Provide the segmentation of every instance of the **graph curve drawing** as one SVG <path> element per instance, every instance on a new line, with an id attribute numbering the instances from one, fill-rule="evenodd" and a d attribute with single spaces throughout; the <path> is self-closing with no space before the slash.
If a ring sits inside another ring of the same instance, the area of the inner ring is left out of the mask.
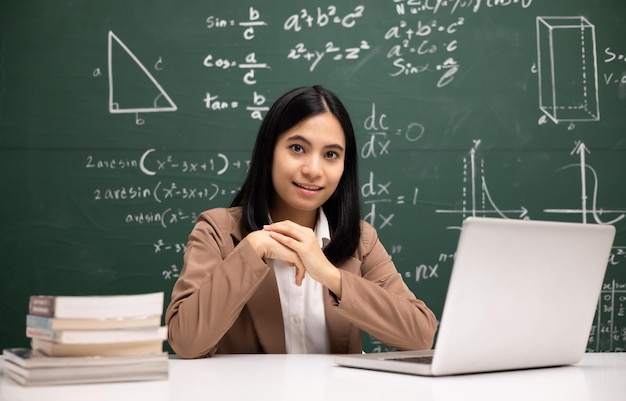
<path id="1" fill-rule="evenodd" d="M 604 224 L 611 225 L 623 220 L 626 216 L 626 210 L 611 209 L 609 210 L 598 207 L 599 180 L 595 169 L 586 162 L 586 155 L 591 152 L 582 141 L 576 141 L 574 149 L 570 153 L 572 156 L 577 155 L 579 159 L 579 163 L 570 164 L 560 168 L 556 171 L 562 171 L 571 168 L 579 168 L 581 187 L 581 205 L 580 209 L 560 209 L 552 208 L 543 210 L 547 213 L 570 214 L 576 214 L 580 215 L 583 223 L 588 223 L 588 216 L 590 214 L 596 224 Z M 587 172 L 591 173 L 591 179 L 589 180 L 593 183 L 593 187 L 590 191 L 592 196 L 588 196 L 587 180 Z M 618 215 L 609 221 L 605 221 L 600 217 L 606 215 Z M 588 205 L 589 198 L 591 198 L 591 206 Z"/>
<path id="2" fill-rule="evenodd" d="M 110 114 L 136 113 L 170 112 L 177 110 L 177 106 L 160 84 L 144 65 L 126 45 L 111 31 L 108 32 L 108 71 L 109 93 L 108 105 Z M 122 100 L 116 98 L 116 89 L 114 77 L 116 73 L 113 61 L 113 53 L 115 47 L 122 49 L 122 52 L 117 52 L 127 57 L 131 60 L 130 64 L 149 80 L 154 89 L 154 93 L 153 97 L 142 102 L 142 106 L 129 106 L 125 107 Z"/>
<path id="3" fill-rule="evenodd" d="M 470 216 L 486 216 L 490 215 L 506 219 L 512 219 L 510 218 L 530 220 L 528 209 L 522 205 L 518 208 L 510 209 L 503 209 L 499 208 L 490 193 L 487 183 L 484 163 L 484 159 L 477 160 L 477 153 L 481 140 L 473 140 L 474 144 L 469 153 L 469 158 L 465 157 L 463 160 L 463 200 L 461 209 L 436 209 L 435 213 L 454 214 L 459 214 L 464 218 Z M 460 226 L 456 227 L 448 227 L 448 229 L 460 229 Z"/>

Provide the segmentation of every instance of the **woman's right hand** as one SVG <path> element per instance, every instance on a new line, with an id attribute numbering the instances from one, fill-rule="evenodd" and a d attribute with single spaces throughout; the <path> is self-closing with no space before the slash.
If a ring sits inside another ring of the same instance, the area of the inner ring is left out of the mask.
<path id="1" fill-rule="evenodd" d="M 285 246 L 270 236 L 270 231 L 259 230 L 248 234 L 245 239 L 249 242 L 259 257 L 280 260 L 287 264 L 295 268 L 295 283 L 299 286 L 301 285 L 305 275 L 305 268 L 297 253 L 291 249 Z"/>

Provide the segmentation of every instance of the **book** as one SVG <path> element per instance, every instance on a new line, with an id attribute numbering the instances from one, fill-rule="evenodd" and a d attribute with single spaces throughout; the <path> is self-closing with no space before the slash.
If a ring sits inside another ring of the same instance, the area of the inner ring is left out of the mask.
<path id="1" fill-rule="evenodd" d="M 166 352 L 150 355 L 102 357 L 50 357 L 42 355 L 36 351 L 23 348 L 15 348 L 3 350 L 4 364 L 4 374 L 8 377 L 20 384 L 29 386 L 86 383 L 96 383 L 147 380 L 166 380 L 169 375 L 169 367 L 168 356 Z"/>
<path id="2" fill-rule="evenodd" d="M 161 315 L 163 311 L 164 293 L 160 292 L 129 295 L 87 296 L 64 296 L 30 295 L 28 313 L 33 315 L 62 318 L 113 319 Z"/>
<path id="3" fill-rule="evenodd" d="M 122 366 L 121 369 L 112 370 L 95 368 L 73 368 L 78 374 L 71 372 L 54 372 L 53 376 L 41 377 L 37 375 L 28 376 L 24 376 L 9 369 L 5 369 L 5 376 L 24 386 L 45 386 L 58 385 L 100 383 L 127 382 L 132 381 L 143 381 L 168 380 L 168 373 L 166 367 L 146 367 L 139 371 L 133 366 L 129 371 L 127 367 Z M 114 368 L 121 368 L 117 366 Z"/>
<path id="4" fill-rule="evenodd" d="M 110 356 L 103 357 L 99 356 L 63 357 L 54 357 L 48 356 L 36 350 L 25 348 L 9 348 L 3 350 L 2 356 L 5 364 L 9 362 L 27 369 L 42 368 L 101 366 L 126 364 L 141 363 L 147 363 L 165 360 L 168 360 L 168 354 L 164 352 L 149 354 Z"/>
<path id="5" fill-rule="evenodd" d="M 95 344 L 135 342 L 157 340 L 163 341 L 167 339 L 167 326 L 150 327 L 126 329 L 98 330 L 51 330 L 32 327 L 26 327 L 26 337 L 47 340 L 59 343 L 70 344 Z"/>
<path id="6" fill-rule="evenodd" d="M 156 315 L 141 317 L 94 319 L 80 318 L 82 319 L 48 317 L 29 314 L 26 317 L 26 326 L 31 327 L 49 330 L 89 330 L 118 329 L 128 328 L 151 327 L 159 326 L 161 323 L 161 315 Z"/>
<path id="7" fill-rule="evenodd" d="M 88 356 L 116 356 L 129 355 L 152 354 L 163 352 L 163 340 L 156 340 L 133 342 L 114 343 L 92 344 L 66 344 L 35 338 L 31 338 L 31 348 L 47 356 L 67 357 Z"/>

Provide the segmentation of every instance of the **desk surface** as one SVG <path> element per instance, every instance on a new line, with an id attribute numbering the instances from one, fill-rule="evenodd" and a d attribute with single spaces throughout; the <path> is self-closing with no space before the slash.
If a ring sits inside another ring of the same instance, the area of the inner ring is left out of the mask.
<path id="1" fill-rule="evenodd" d="M 361 401 L 406 399 L 410 394 L 421 401 L 438 400 L 552 400 L 583 401 L 626 400 L 626 353 L 602 353 L 586 355 L 579 365 L 566 367 L 436 378 L 422 377 L 338 367 L 330 355 L 231 355 L 199 360 L 170 359 L 170 377 L 168 381 L 40 387 L 21 387 L 5 377 L 0 379 L 0 401 L 46 400 L 53 401 L 147 400 L 152 401 L 170 400 L 185 401 L 213 399 L 222 400 L 354 400 Z"/>

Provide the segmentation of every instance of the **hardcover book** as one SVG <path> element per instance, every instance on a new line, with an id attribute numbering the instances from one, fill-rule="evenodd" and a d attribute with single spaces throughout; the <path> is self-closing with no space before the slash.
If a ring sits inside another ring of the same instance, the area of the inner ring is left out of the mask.
<path id="1" fill-rule="evenodd" d="M 81 319 L 69 318 L 62 318 L 48 317 L 28 314 L 26 317 L 26 326 L 31 327 L 49 330 L 93 330 L 116 329 L 147 327 L 153 327 L 160 326 L 161 322 L 161 314 L 143 317 L 117 318 L 97 319 L 79 318 Z"/>
<path id="2" fill-rule="evenodd" d="M 167 339 L 167 326 L 155 327 L 124 329 L 100 330 L 51 330 L 32 327 L 26 327 L 26 337 L 41 339 L 66 344 L 92 344 L 121 343 L 160 340 L 163 341 Z"/>
<path id="3" fill-rule="evenodd" d="M 66 357 L 87 356 L 114 356 L 129 355 L 152 354 L 163 352 L 163 340 L 157 340 L 133 342 L 95 344 L 65 344 L 41 339 L 33 338 L 31 342 L 31 348 L 39 352 L 48 356 Z"/>
<path id="4" fill-rule="evenodd" d="M 65 296 L 31 295 L 29 299 L 29 314 L 48 317 L 86 319 L 117 319 L 133 317 L 143 317 L 157 315 L 161 315 L 163 311 L 164 293 L 160 292 L 129 295 L 87 296 Z"/>

